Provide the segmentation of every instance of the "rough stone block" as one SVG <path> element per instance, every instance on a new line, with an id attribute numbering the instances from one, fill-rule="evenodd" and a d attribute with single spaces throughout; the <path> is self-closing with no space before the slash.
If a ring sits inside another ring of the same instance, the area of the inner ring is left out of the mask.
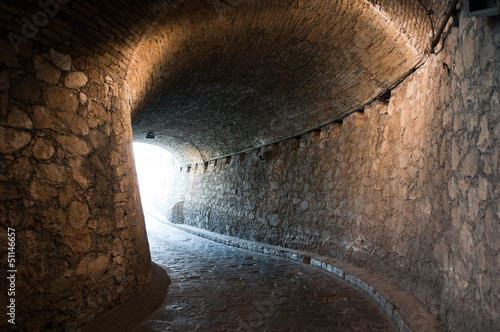
<path id="1" fill-rule="evenodd" d="M 124 193 L 116 193 L 114 196 L 114 202 L 125 202 L 127 199 L 127 195 Z"/>
<path id="2" fill-rule="evenodd" d="M 36 181 L 32 181 L 30 185 L 29 190 L 30 194 L 33 199 L 45 202 L 53 199 L 58 196 L 57 190 L 56 188 L 49 186 L 44 185 Z"/>
<path id="3" fill-rule="evenodd" d="M 50 49 L 50 54 L 52 61 L 55 65 L 61 69 L 68 71 L 71 70 L 71 66 L 72 62 L 71 60 L 71 56 L 63 53 L 58 52 L 53 49 Z"/>
<path id="4" fill-rule="evenodd" d="M 392 317 L 394 308 L 389 302 L 385 301 L 385 303 L 383 308 L 384 312 L 388 315 L 386 316 Z"/>
<path id="5" fill-rule="evenodd" d="M 477 149 L 473 148 L 465 157 L 463 161 L 463 163 L 462 174 L 466 176 L 471 176 L 472 177 L 477 175 L 479 162 L 480 158 L 480 153 Z"/>
<path id="6" fill-rule="evenodd" d="M 67 172 L 65 168 L 57 164 L 43 164 L 38 166 L 41 172 L 41 175 L 50 181 L 57 183 L 64 183 L 68 180 L 68 176 Z"/>
<path id="7" fill-rule="evenodd" d="M 29 133 L 11 128 L 6 128 L 0 125 L 0 153 L 12 153 L 19 150 L 27 145 L 31 140 L 31 136 Z"/>
<path id="8" fill-rule="evenodd" d="M 88 100 L 88 96 L 84 93 L 82 92 L 81 91 L 79 96 L 80 98 L 80 104 L 85 105 L 86 105 Z"/>
<path id="9" fill-rule="evenodd" d="M 56 138 L 56 140 L 61 146 L 64 151 L 70 156 L 80 156 L 87 155 L 90 151 L 89 147 L 85 141 L 75 136 L 63 136 L 61 135 Z"/>
<path id="10" fill-rule="evenodd" d="M 73 228 L 78 229 L 83 228 L 86 224 L 89 217 L 89 210 L 88 205 L 77 201 L 71 202 L 68 212 L 68 222 Z"/>
<path id="11" fill-rule="evenodd" d="M 65 86 L 69 88 L 76 89 L 77 89 L 86 85 L 88 81 L 88 77 L 82 72 L 72 72 L 67 75 L 65 79 Z"/>
<path id="12" fill-rule="evenodd" d="M 474 63 L 475 56 L 474 37 L 473 32 L 469 32 L 464 35 L 463 42 L 463 63 L 465 68 L 468 69 L 472 68 L 472 67 Z"/>
<path id="13" fill-rule="evenodd" d="M 43 56 L 36 55 L 34 59 L 35 72 L 38 79 L 46 82 L 52 84 L 58 84 L 61 74 L 59 70 L 51 64 L 47 62 Z"/>
<path id="14" fill-rule="evenodd" d="M 46 91 L 46 97 L 48 102 L 47 107 L 57 109 L 63 111 L 74 112 L 78 108 L 79 102 L 75 94 L 68 90 L 63 88 L 57 87 L 49 87 Z"/>
<path id="15" fill-rule="evenodd" d="M 73 252 L 77 253 L 82 253 L 87 252 L 90 248 L 92 244 L 92 239 L 91 241 L 90 233 L 88 229 L 83 229 L 79 230 L 69 230 L 64 232 L 62 240 L 64 244 L 70 247 Z"/>
<path id="16" fill-rule="evenodd" d="M 88 188 L 90 182 L 86 174 L 84 159 L 80 157 L 76 157 L 78 158 L 71 158 L 68 162 L 68 164 L 72 170 L 72 175 L 74 180 L 84 188 Z"/>
<path id="17" fill-rule="evenodd" d="M 9 126 L 24 129 L 28 129 L 28 130 L 33 128 L 33 124 L 31 120 L 27 114 L 21 110 L 17 108 L 14 107 L 12 111 L 8 114 L 7 122 Z"/>

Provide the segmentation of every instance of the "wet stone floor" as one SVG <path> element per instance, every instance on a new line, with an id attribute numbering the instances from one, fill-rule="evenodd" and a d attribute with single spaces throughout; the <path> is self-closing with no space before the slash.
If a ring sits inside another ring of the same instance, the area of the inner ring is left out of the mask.
<path id="1" fill-rule="evenodd" d="M 165 302 L 154 315 L 140 327 L 139 331 L 177 331 L 181 332 L 202 331 L 388 331 L 396 331 L 395 327 L 382 312 L 373 299 L 346 283 L 319 269 L 294 261 L 227 246 L 186 233 L 170 226 L 159 222 L 150 216 L 146 216 L 148 234 L 153 261 L 164 268 L 168 273 L 172 280 Z"/>

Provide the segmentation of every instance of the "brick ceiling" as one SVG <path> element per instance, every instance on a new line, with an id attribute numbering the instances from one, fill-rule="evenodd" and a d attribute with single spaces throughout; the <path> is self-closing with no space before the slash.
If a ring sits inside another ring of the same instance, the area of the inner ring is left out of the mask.
<path id="1" fill-rule="evenodd" d="M 269 144 L 298 135 L 343 117 L 361 108 L 393 85 L 422 59 L 425 44 L 417 34 L 405 33 L 403 8 L 384 11 L 380 2 L 374 5 L 359 0 L 339 1 L 248 1 L 237 0 L 233 1 L 205 1 L 203 6 L 193 6 L 186 1 L 167 14 L 143 41 L 128 72 L 130 85 L 137 91 L 144 91 L 132 98 L 138 112 L 134 113 L 134 140 L 153 143 L 174 151 L 182 163 L 206 161 Z M 156 136 L 155 142 L 144 140 L 148 131 L 153 131 Z M 139 83 L 133 76 L 146 77 L 145 72 L 155 73 Z M 391 21 L 391 15 L 399 17 L 399 21 Z M 406 21 L 412 22 L 411 14 L 407 14 Z M 150 88 L 138 88 L 142 85 Z"/>

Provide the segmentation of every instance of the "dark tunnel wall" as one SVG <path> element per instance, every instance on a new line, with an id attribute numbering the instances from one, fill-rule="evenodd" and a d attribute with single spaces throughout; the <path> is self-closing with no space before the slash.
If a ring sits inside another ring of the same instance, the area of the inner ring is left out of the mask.
<path id="1" fill-rule="evenodd" d="M 20 331 L 70 331 L 89 322 L 101 314 L 126 300 L 150 279 L 151 262 L 133 161 L 130 109 L 126 102 L 119 67 L 126 67 L 124 58 L 114 58 L 98 50 L 109 34 L 95 26 L 104 22 L 89 17 L 101 12 L 89 2 L 65 1 L 56 2 L 46 11 L 36 2 L 26 1 L 12 2 L 0 1 L 0 224 L 2 271 L 7 257 L 6 235 L 8 227 L 16 230 L 16 292 L 15 298 L 2 291 L 0 303 L 4 309 L 12 298 L 16 301 L 16 326 L 11 325 L 2 317 L 0 329 L 13 327 Z M 2 278 L 0 288 L 4 290 L 6 279 Z"/>
<path id="2" fill-rule="evenodd" d="M 17 326 L 26 331 L 51 330 L 72 330 L 122 302 L 148 281 L 152 269 L 136 178 L 132 150 L 132 137 L 129 113 L 117 83 L 104 72 L 85 60 L 38 45 L 23 50 L 16 56 L 5 42 L 1 41 L 5 61 L 0 72 L 2 79 L 2 104 L 0 126 L 0 204 L 1 236 L 6 239 L 7 226 L 16 230 L 17 304 Z M 7 257 L 7 246 L 1 246 L 0 255 Z M 5 309 L 8 298 L 2 293 L 1 303 Z"/>

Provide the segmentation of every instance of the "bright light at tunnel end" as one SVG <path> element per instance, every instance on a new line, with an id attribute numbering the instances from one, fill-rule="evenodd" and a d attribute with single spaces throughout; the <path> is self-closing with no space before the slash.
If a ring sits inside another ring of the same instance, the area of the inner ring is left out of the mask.
<path id="1" fill-rule="evenodd" d="M 175 157 L 168 151 L 160 147 L 149 144 L 134 142 L 133 147 L 135 161 L 142 206 L 147 221 L 149 216 L 154 216 L 155 219 L 166 220 L 166 212 L 165 206 L 168 201 L 170 193 L 174 190 L 174 179 L 176 171 L 180 166 Z"/>

